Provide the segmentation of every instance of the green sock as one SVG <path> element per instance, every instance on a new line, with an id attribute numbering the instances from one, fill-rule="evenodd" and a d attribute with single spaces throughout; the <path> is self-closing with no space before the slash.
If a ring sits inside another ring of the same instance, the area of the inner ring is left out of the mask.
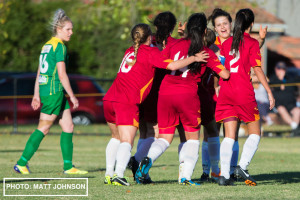
<path id="1" fill-rule="evenodd" d="M 73 148 L 73 143 L 72 141 L 73 133 L 70 133 L 62 132 L 61 137 L 60 143 L 61 147 L 62 154 L 64 162 L 64 170 L 68 170 L 72 168 L 72 164 Z"/>
<path id="2" fill-rule="evenodd" d="M 18 161 L 17 164 L 21 166 L 25 166 L 27 163 L 32 157 L 37 150 L 40 144 L 44 137 L 44 135 L 40 130 L 36 129 L 31 135 L 26 144 L 25 148 L 21 157 Z"/>

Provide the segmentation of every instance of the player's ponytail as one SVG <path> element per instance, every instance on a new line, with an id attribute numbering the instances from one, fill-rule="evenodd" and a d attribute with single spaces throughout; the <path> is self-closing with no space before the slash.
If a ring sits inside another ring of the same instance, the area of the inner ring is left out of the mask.
<path id="1" fill-rule="evenodd" d="M 207 29 L 207 21 L 206 17 L 204 13 L 195 13 L 190 16 L 188 20 L 187 27 L 187 39 L 191 39 L 191 43 L 188 52 L 188 56 L 192 56 L 199 52 L 203 49 L 204 45 L 203 36 L 204 38 L 206 27 Z M 191 73 L 195 73 L 200 72 L 201 66 L 200 62 L 195 62 L 191 64 L 187 67 L 189 68 Z"/>
<path id="2" fill-rule="evenodd" d="M 251 9 L 242 9 L 237 12 L 234 25 L 233 34 L 233 41 L 231 46 L 231 50 L 234 54 L 235 57 L 236 55 L 239 50 L 239 46 L 243 44 L 244 38 L 243 36 L 246 29 L 247 30 L 249 28 L 254 21 L 254 15 Z"/>
<path id="3" fill-rule="evenodd" d="M 171 12 L 167 11 L 161 13 L 156 16 L 153 22 L 153 25 L 157 28 L 155 36 L 155 39 L 157 44 L 162 46 L 163 50 L 164 49 L 167 43 L 167 39 L 173 31 L 175 27 L 176 23 L 176 18 L 174 14 Z"/>
<path id="4" fill-rule="evenodd" d="M 127 62 L 128 65 L 132 66 L 135 64 L 137 57 L 138 50 L 141 44 L 142 44 L 146 42 L 148 37 L 152 35 L 152 33 L 149 25 L 145 24 L 138 24 L 132 29 L 131 34 L 133 42 L 134 52 L 134 60 L 131 62 Z"/>
<path id="5" fill-rule="evenodd" d="M 53 35 L 56 35 L 57 33 L 57 28 L 62 28 L 64 25 L 66 21 L 72 22 L 70 18 L 66 15 L 65 11 L 61 9 L 58 9 L 56 10 L 51 22 L 50 21 L 51 28 Z"/>

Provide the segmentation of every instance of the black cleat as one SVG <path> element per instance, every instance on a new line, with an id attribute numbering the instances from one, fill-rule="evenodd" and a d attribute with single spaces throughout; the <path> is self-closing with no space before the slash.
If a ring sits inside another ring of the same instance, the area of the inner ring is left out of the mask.
<path id="1" fill-rule="evenodd" d="M 135 181 L 135 174 L 139 166 L 139 164 L 136 160 L 134 156 L 133 155 L 130 159 L 130 160 L 128 164 L 128 168 L 130 168 L 133 174 L 133 177 Z"/>
<path id="2" fill-rule="evenodd" d="M 130 186 L 129 182 L 128 181 L 127 177 L 123 177 L 123 178 L 116 176 L 114 176 L 111 183 L 112 185 L 121 186 Z"/>
<path id="3" fill-rule="evenodd" d="M 144 158 L 139 165 L 139 166 L 135 174 L 135 181 L 139 184 L 143 184 L 145 180 L 149 177 L 149 174 L 148 173 L 152 165 L 152 159 L 148 157 L 144 157 Z"/>
<path id="4" fill-rule="evenodd" d="M 206 174 L 204 171 L 200 178 L 200 182 L 209 182 L 210 181 L 209 176 L 209 174 Z"/>
<path id="5" fill-rule="evenodd" d="M 237 178 L 233 172 L 231 175 L 230 173 L 230 178 L 233 182 L 237 182 L 238 181 Z"/>
<path id="6" fill-rule="evenodd" d="M 234 173 L 237 178 L 241 178 L 244 179 L 246 185 L 252 186 L 256 186 L 257 185 L 256 181 L 252 178 L 248 172 L 248 170 L 243 170 L 239 165 L 235 168 Z"/>
<path id="7" fill-rule="evenodd" d="M 237 186 L 233 183 L 235 182 L 231 179 L 227 179 L 223 176 L 220 176 L 218 182 L 219 186 Z"/>

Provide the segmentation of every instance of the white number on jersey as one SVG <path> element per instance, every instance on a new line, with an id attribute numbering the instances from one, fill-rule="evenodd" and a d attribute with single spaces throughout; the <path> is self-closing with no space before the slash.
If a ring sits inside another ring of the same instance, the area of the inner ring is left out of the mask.
<path id="1" fill-rule="evenodd" d="M 182 72 L 183 72 L 182 75 L 183 78 L 187 77 L 187 74 L 189 70 L 187 67 L 188 66 L 185 67 L 178 70 Z M 184 59 L 184 56 L 182 56 L 179 60 L 180 50 L 176 55 L 175 53 L 174 60 L 175 61 Z M 172 70 L 171 75 L 175 75 L 175 74 L 177 70 Z"/>
<path id="2" fill-rule="evenodd" d="M 48 69 L 48 65 L 49 66 L 47 61 L 46 60 L 47 54 L 43 54 L 45 55 L 40 55 L 39 61 L 40 71 L 42 73 L 46 73 Z"/>
<path id="3" fill-rule="evenodd" d="M 127 53 L 124 57 L 121 63 L 120 67 L 119 72 L 127 73 L 131 70 L 132 66 L 130 66 L 126 63 L 128 62 L 132 62 L 134 58 L 134 52 L 130 53 Z"/>
<path id="4" fill-rule="evenodd" d="M 240 54 L 238 50 L 237 54 L 236 54 L 234 59 L 230 61 L 230 72 L 233 73 L 237 73 L 238 71 L 239 65 L 238 65 L 234 67 L 231 67 L 236 63 L 237 63 L 240 58 Z M 234 55 L 235 51 L 235 50 L 231 51 L 230 50 L 229 55 Z"/>

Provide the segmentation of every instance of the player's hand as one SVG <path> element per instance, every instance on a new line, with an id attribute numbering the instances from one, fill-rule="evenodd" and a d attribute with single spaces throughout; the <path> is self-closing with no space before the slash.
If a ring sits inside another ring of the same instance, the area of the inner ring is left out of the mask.
<path id="1" fill-rule="evenodd" d="M 208 62 L 205 60 L 209 58 L 209 54 L 204 51 L 202 51 L 200 52 L 196 54 L 195 53 L 195 58 L 196 62 Z"/>
<path id="2" fill-rule="evenodd" d="M 271 91 L 269 94 L 268 92 L 268 97 L 270 104 L 270 105 L 269 109 L 272 110 L 274 108 L 275 104 L 275 100 Z"/>
<path id="3" fill-rule="evenodd" d="M 177 29 L 179 36 L 183 37 L 184 36 L 184 32 L 186 27 L 187 22 L 184 22 L 183 26 L 181 22 L 181 20 L 178 25 L 178 31 Z"/>
<path id="4" fill-rule="evenodd" d="M 73 105 L 73 108 L 74 110 L 78 108 L 79 107 L 79 103 L 77 98 L 74 96 L 70 98 L 71 101 Z"/>
<path id="5" fill-rule="evenodd" d="M 35 95 L 35 97 L 34 95 L 31 103 L 31 107 L 32 105 L 33 110 L 37 110 L 40 106 L 41 102 L 40 104 L 40 97 L 37 95 Z"/>
<path id="6" fill-rule="evenodd" d="M 261 24 L 260 26 L 259 35 L 260 39 L 264 40 L 267 34 L 267 32 L 268 26 L 267 26 L 264 28 L 263 29 Z"/>

